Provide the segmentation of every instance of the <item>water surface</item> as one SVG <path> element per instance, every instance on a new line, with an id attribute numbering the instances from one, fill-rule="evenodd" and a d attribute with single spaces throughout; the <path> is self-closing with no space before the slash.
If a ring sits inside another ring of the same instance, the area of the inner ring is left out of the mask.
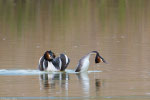
<path id="1" fill-rule="evenodd" d="M 93 99 L 128 100 L 150 100 L 150 52 L 150 11 L 150 0 L 65 0 L 61 1 L 53 0 L 0 0 L 0 81 L 0 99 Z M 70 70 L 74 70 L 80 58 L 91 51 L 96 50 L 105 58 L 108 64 L 94 64 L 94 57 L 91 57 L 89 71 L 93 71 L 95 72 L 81 73 L 43 73 L 37 70 L 38 60 L 46 50 L 52 50 L 58 57 L 60 53 L 66 53 L 71 60 L 68 69 Z"/>

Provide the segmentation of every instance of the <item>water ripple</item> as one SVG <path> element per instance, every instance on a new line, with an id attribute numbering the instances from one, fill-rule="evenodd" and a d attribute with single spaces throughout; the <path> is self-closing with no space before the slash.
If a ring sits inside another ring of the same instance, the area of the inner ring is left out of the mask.
<path id="1" fill-rule="evenodd" d="M 6 99 L 12 100 L 10 99 L 14 100 L 23 99 L 63 99 L 61 100 L 68 99 L 66 100 L 71 99 L 114 99 L 112 100 L 117 99 L 150 99 L 150 96 L 143 96 L 145 95 L 141 96 L 135 96 L 137 95 L 133 96 L 93 96 L 79 97 L 0 97 L 0 99 L 3 99 L 1 100 Z"/>
<path id="2" fill-rule="evenodd" d="M 50 73 L 52 74 L 55 73 L 53 74 L 61 73 L 65 73 L 63 72 L 50 72 L 35 70 L 29 70 L 31 69 L 25 70 L 18 70 L 20 69 L 16 70 L 12 70 L 2 69 L 0 71 L 0 75 L 37 75 L 46 73 Z M 79 73 L 74 71 L 74 70 L 69 69 L 64 72 L 72 74 Z M 88 71 L 88 73 L 97 72 L 101 72 L 103 71 L 99 71 L 95 70 L 96 71 L 92 70 L 94 71 Z"/>

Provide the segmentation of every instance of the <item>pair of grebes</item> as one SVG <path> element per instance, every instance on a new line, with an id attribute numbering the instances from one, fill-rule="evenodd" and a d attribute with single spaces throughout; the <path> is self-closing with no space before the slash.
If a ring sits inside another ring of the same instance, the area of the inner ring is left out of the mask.
<path id="1" fill-rule="evenodd" d="M 38 66 L 40 71 L 48 71 L 52 72 L 59 71 L 65 71 L 65 70 L 69 64 L 70 63 L 70 59 L 67 57 L 68 56 L 64 54 L 60 54 L 58 58 L 57 56 L 56 58 L 55 53 L 50 50 L 51 51 L 46 51 L 43 56 L 39 59 L 39 66 Z M 87 71 L 90 63 L 89 59 L 91 55 L 96 55 L 95 58 L 95 63 L 98 63 L 102 62 L 106 63 L 106 62 L 102 56 L 100 56 L 99 52 L 95 51 L 93 51 L 84 56 L 80 59 L 77 66 L 75 70 L 75 72 L 82 72 Z"/>

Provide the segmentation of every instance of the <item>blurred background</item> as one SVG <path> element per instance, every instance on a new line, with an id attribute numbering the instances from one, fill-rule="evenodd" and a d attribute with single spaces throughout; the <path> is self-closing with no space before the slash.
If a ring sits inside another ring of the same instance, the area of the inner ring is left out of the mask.
<path id="1" fill-rule="evenodd" d="M 0 69 L 37 69 L 38 62 L 39 58 L 43 55 L 46 50 L 51 50 L 56 53 L 57 57 L 61 53 L 66 53 L 71 60 L 68 69 L 74 69 L 79 59 L 83 56 L 91 51 L 96 50 L 104 57 L 108 64 L 102 64 L 94 65 L 94 57 L 90 59 L 91 63 L 89 70 L 102 70 L 103 72 L 97 75 L 98 79 L 103 80 L 102 84 L 106 84 L 102 88 L 101 95 L 143 95 L 149 95 L 150 91 L 150 82 L 149 80 L 150 76 L 149 72 L 150 72 L 150 27 L 150 0 L 0 0 Z M 1 76 L 1 79 L 5 80 L 7 78 Z M 95 91 L 90 94 L 95 96 Z M 96 76 L 91 76 L 91 80 Z M 14 83 L 16 86 L 20 83 Z M 25 80 L 29 80 L 28 79 L 24 77 Z M 4 84 L 0 86 L 6 86 Z"/>
<path id="2" fill-rule="evenodd" d="M 149 48 L 150 26 L 150 15 L 149 8 L 150 0 L 0 0 L 0 68 L 4 68 L 35 69 L 37 65 L 39 59 L 43 54 L 46 50 L 51 50 L 58 55 L 61 53 L 65 53 L 72 59 L 70 64 L 73 69 L 75 65 L 80 57 L 93 50 L 98 50 L 102 56 L 111 62 L 113 59 L 120 63 L 120 60 L 127 61 L 138 60 L 138 63 L 142 61 L 146 64 L 150 57 L 148 52 Z M 124 57 L 132 56 L 130 58 L 126 59 L 127 58 L 121 59 L 123 54 Z M 113 61 L 112 63 L 117 63 Z"/>

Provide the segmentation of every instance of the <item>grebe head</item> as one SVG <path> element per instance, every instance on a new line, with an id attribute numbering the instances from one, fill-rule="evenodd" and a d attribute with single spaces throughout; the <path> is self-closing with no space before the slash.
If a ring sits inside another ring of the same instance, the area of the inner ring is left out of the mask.
<path id="1" fill-rule="evenodd" d="M 96 51 L 92 51 L 92 53 L 96 53 L 95 62 L 95 63 L 99 63 L 102 62 L 107 63 L 101 55 L 100 57 L 100 54 Z"/>
<path id="2" fill-rule="evenodd" d="M 55 54 L 50 50 L 51 51 L 46 51 L 44 55 L 44 59 L 48 60 L 46 61 L 51 61 L 55 58 Z"/>

